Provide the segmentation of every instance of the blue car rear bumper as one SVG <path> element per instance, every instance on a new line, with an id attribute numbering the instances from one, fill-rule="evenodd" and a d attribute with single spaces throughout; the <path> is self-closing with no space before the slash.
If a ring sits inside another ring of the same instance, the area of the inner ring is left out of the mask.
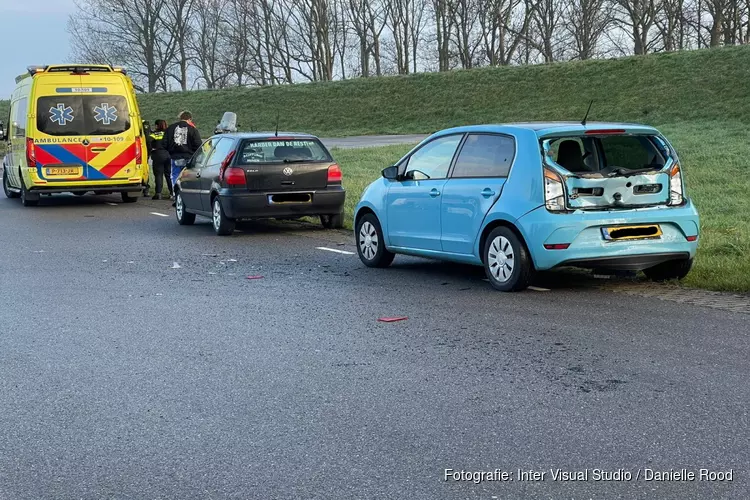
<path id="1" fill-rule="evenodd" d="M 698 241 L 687 241 L 689 236 L 697 236 L 699 232 L 699 215 L 689 199 L 685 205 L 678 207 L 660 207 L 614 211 L 579 211 L 574 213 L 560 214 L 551 213 L 543 207 L 536 209 L 520 218 L 517 223 L 527 243 L 536 269 L 545 270 L 561 266 L 598 267 L 629 270 L 642 270 L 668 260 L 694 258 L 697 249 Z M 658 238 L 611 241 L 605 239 L 601 228 L 641 224 L 658 224 L 662 233 Z M 548 249 L 544 245 L 570 245 L 563 249 Z"/>

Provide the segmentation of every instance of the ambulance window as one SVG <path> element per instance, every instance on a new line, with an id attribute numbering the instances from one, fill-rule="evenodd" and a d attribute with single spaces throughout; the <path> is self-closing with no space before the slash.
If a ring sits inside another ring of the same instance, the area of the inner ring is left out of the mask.
<path id="1" fill-rule="evenodd" d="M 23 98 L 16 103 L 15 111 L 13 117 L 13 137 L 23 137 L 26 135 L 27 117 L 27 110 L 28 102 L 27 98 Z"/>
<path id="2" fill-rule="evenodd" d="M 37 100 L 37 128 L 41 133 L 54 136 L 70 136 L 83 135 L 85 130 L 85 119 L 83 111 L 83 104 L 81 96 L 67 96 L 60 95 L 41 97 Z"/>
<path id="3" fill-rule="evenodd" d="M 126 98 L 124 96 L 110 95 L 93 95 L 83 97 L 86 114 L 86 129 L 85 133 L 88 135 L 111 135 L 123 133 L 130 128 L 130 123 L 129 110 Z"/>

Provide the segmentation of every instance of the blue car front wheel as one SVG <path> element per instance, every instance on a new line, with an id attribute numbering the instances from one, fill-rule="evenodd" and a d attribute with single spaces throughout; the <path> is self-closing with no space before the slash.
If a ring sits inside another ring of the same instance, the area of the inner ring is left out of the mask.
<path id="1" fill-rule="evenodd" d="M 389 266 L 396 255 L 386 249 L 382 229 L 376 216 L 372 213 L 368 213 L 358 219 L 355 228 L 355 234 L 357 241 L 357 248 L 360 259 L 366 266 L 383 268 Z"/>
<path id="2" fill-rule="evenodd" d="M 486 275 L 490 283 L 495 289 L 508 292 L 524 290 L 530 285 L 534 271 L 528 251 L 522 241 L 510 228 L 500 226 L 494 229 L 487 238 L 484 248 L 483 258 Z"/>

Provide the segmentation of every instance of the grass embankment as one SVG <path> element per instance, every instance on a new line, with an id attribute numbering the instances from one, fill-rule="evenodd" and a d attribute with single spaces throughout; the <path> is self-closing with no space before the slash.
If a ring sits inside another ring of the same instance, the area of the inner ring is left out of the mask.
<path id="1" fill-rule="evenodd" d="M 531 120 L 581 120 L 591 99 L 595 101 L 591 114 L 591 120 L 629 120 L 657 125 L 690 121 L 744 121 L 750 114 L 750 47 L 725 48 L 620 59 L 563 63 L 540 66 L 489 68 L 450 72 L 261 88 L 144 95 L 139 98 L 145 119 L 152 120 L 162 117 L 170 121 L 181 109 L 191 109 L 203 134 L 210 133 L 224 111 L 237 111 L 242 129 L 273 130 L 278 115 L 282 131 L 305 131 L 324 136 L 393 133 L 427 133 L 449 126 L 477 123 Z"/>
<path id="2" fill-rule="evenodd" d="M 747 138 L 747 127 L 740 122 L 665 125 L 660 128 L 671 140 L 680 155 L 685 173 L 688 195 L 692 197 L 699 209 L 702 229 L 695 266 L 683 283 L 689 286 L 724 291 L 750 292 L 750 172 L 750 142 Z M 334 150 L 334 155 L 343 168 L 345 185 L 347 190 L 346 223 L 351 226 L 352 212 L 364 188 L 377 177 L 382 169 L 400 159 L 410 148 L 405 145 L 378 148 Z"/>

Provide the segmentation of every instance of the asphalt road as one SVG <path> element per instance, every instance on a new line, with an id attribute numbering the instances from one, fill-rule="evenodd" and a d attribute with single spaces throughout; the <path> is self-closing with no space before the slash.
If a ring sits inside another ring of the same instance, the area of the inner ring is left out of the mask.
<path id="1" fill-rule="evenodd" d="M 351 235 L 298 224 L 253 224 L 230 238 L 215 237 L 207 220 L 190 227 L 178 227 L 167 201 L 120 205 L 118 197 L 57 197 L 31 209 L 0 196 L 0 499 L 288 499 L 643 498 L 748 499 L 750 364 L 748 315 L 598 290 L 576 275 L 558 274 L 544 279 L 550 290 L 505 294 L 492 291 L 477 268 L 398 257 L 390 269 L 372 271 L 359 263 Z M 734 471 L 732 481 L 646 481 L 647 470 L 682 470 Z M 514 479 L 504 482 L 445 481 L 445 470 L 509 471 Z M 589 469 L 588 481 L 554 481 L 550 468 L 574 472 Z M 630 481 L 595 481 L 594 469 L 632 473 Z M 546 472 L 542 481 L 520 481 L 518 469 Z M 380 323 L 382 316 L 408 316 L 404 322 Z"/>
<path id="2" fill-rule="evenodd" d="M 382 135 L 380 136 L 360 136 L 337 138 L 321 138 L 321 141 L 329 148 L 354 148 L 373 147 L 394 145 L 407 144 L 417 144 L 427 137 L 426 135 Z"/>

